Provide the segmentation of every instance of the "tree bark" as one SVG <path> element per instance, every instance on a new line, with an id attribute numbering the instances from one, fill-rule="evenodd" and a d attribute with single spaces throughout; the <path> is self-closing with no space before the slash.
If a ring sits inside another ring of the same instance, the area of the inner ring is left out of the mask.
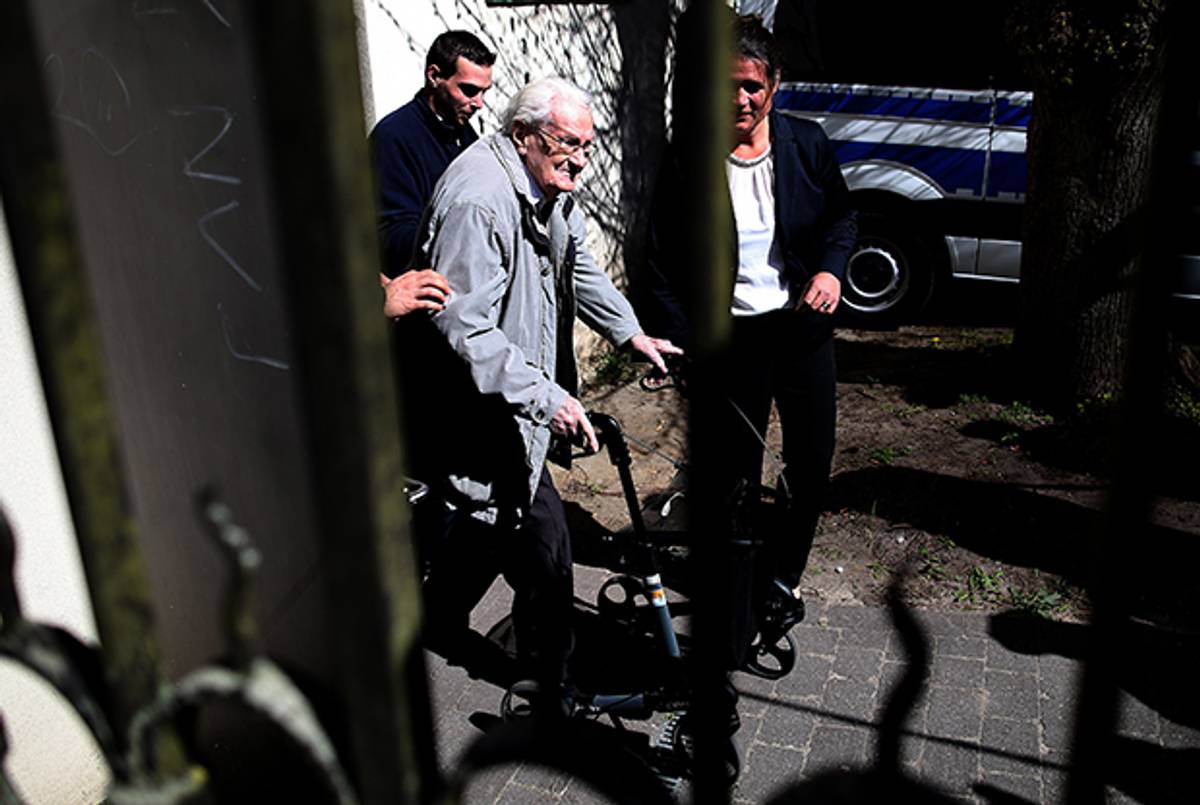
<path id="1" fill-rule="evenodd" d="M 622 150 L 621 179 L 621 201 L 625 214 L 623 253 L 627 276 L 630 280 L 644 260 L 645 237 L 654 184 L 665 143 L 666 57 L 670 20 L 670 4 L 659 0 L 634 0 L 611 7 L 621 54 L 621 84 L 616 105 Z"/>
<path id="2" fill-rule="evenodd" d="M 1140 255 L 1143 249 L 1151 162 L 1163 93 L 1164 39 L 1161 3 L 1127 0 L 1113 6 L 1095 7 L 1085 0 L 1022 3 L 1014 14 L 1013 25 L 1034 80 L 1034 106 L 1028 141 L 1029 185 L 1025 211 L 1020 301 L 1014 347 L 1030 397 L 1053 412 L 1070 414 L 1080 405 L 1111 402 L 1120 395 L 1126 363 L 1129 325 Z"/>

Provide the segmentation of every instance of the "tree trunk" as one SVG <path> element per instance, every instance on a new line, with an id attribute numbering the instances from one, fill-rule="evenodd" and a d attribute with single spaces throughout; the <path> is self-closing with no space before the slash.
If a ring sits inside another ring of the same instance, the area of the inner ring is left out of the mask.
<path id="1" fill-rule="evenodd" d="M 1014 26 L 1034 78 L 1034 105 L 1028 140 L 1029 186 L 1025 210 L 1020 298 L 1015 347 L 1029 396 L 1055 413 L 1071 413 L 1081 404 L 1113 402 L 1119 395 L 1125 370 L 1136 273 L 1144 241 L 1151 161 L 1162 98 L 1163 38 L 1158 3 L 1130 0 L 1101 9 L 1084 0 L 1028 3 L 1018 8 Z"/>
<path id="2" fill-rule="evenodd" d="M 621 84 L 616 105 L 622 152 L 621 177 L 621 200 L 625 215 L 623 251 L 627 277 L 631 277 L 644 260 L 645 232 L 657 170 L 665 144 L 666 57 L 670 18 L 670 4 L 659 0 L 635 0 L 611 7 L 621 54 Z"/>

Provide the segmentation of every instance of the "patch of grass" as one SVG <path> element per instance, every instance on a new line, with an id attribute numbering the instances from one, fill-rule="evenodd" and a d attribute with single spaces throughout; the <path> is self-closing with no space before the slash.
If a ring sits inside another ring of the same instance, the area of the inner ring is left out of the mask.
<path id="1" fill-rule="evenodd" d="M 1200 390 L 1173 380 L 1168 385 L 1166 393 L 1165 408 L 1169 415 L 1196 428 L 1200 428 Z"/>
<path id="2" fill-rule="evenodd" d="M 638 369 L 629 353 L 607 349 L 592 359 L 592 372 L 589 383 L 593 388 L 600 389 L 624 384 L 633 380 L 638 373 Z"/>
<path id="3" fill-rule="evenodd" d="M 1063 595 L 1044 587 L 1033 591 L 1015 589 L 1010 587 L 1008 591 L 1008 603 L 1013 608 L 1038 617 L 1049 619 L 1065 610 L 1068 605 Z"/>
<path id="4" fill-rule="evenodd" d="M 959 406 L 965 406 L 983 404 L 990 402 L 985 395 L 971 393 L 962 393 L 955 404 Z"/>
<path id="5" fill-rule="evenodd" d="M 888 446 L 887 447 L 873 448 L 868 454 L 868 460 L 873 463 L 886 466 L 892 464 L 898 459 L 912 453 L 912 447 L 903 447 L 895 448 Z"/>
<path id="6" fill-rule="evenodd" d="M 1027 426 L 1039 426 L 1053 423 L 1053 417 L 1037 410 L 1021 401 L 1014 401 L 999 413 L 998 418 L 1002 421 L 1012 425 Z"/>
<path id="7" fill-rule="evenodd" d="M 919 404 L 904 406 L 885 404 L 881 409 L 886 413 L 891 414 L 902 420 L 917 414 L 922 413 L 928 410 L 927 406 Z"/>
<path id="8" fill-rule="evenodd" d="M 981 565 L 974 565 L 968 573 L 962 587 L 958 592 L 956 596 L 960 602 L 975 604 L 996 601 L 1001 597 L 1002 593 L 1001 587 L 1004 581 L 1004 571 L 1000 569 L 990 571 Z"/>
<path id="9" fill-rule="evenodd" d="M 940 557 L 926 546 L 922 546 L 918 551 L 918 555 L 921 561 L 921 563 L 917 570 L 918 575 L 926 576 L 932 580 L 937 581 L 944 581 L 950 577 Z"/>
<path id="10" fill-rule="evenodd" d="M 839 560 L 846 557 L 839 549 L 828 546 L 816 546 L 813 550 L 816 554 L 825 559 L 833 561 Z"/>

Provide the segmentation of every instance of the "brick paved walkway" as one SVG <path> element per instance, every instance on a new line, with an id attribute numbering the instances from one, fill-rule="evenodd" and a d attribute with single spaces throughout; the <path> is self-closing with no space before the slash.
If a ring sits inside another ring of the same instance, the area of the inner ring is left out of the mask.
<path id="1" fill-rule="evenodd" d="M 907 723 L 901 753 L 906 772 L 965 802 L 1062 803 L 1080 662 L 1052 649 L 1057 631 L 1083 628 L 1025 623 L 1004 630 L 986 615 L 916 613 L 931 642 L 932 661 L 923 694 Z M 905 668 L 906 659 L 885 611 L 871 607 L 811 607 L 807 620 L 792 632 L 800 649 L 797 666 L 788 677 L 772 682 L 744 674 L 735 674 L 743 725 L 736 738 L 743 756 L 743 772 L 731 796 L 734 803 L 762 803 L 787 784 L 833 768 L 866 767 L 874 757 L 878 721 L 887 691 Z M 1200 758 L 1200 731 L 1177 723 L 1129 694 L 1123 694 L 1119 730 L 1122 748 L 1114 775 L 1121 788 L 1109 787 L 1109 802 L 1182 802 Z M 467 719 L 474 713 L 497 713 L 501 690 L 429 654 L 440 754 L 448 767 L 478 731 Z M 514 767 L 488 772 L 471 785 L 469 803 L 581 803 L 603 801 L 572 778 L 536 768 Z M 507 589 L 499 582 L 473 616 L 483 631 L 508 611 Z M 594 590 L 603 575 L 580 567 L 577 587 Z M 662 720 L 644 725 L 652 733 Z M 1044 627 L 1050 635 L 1033 634 Z"/>

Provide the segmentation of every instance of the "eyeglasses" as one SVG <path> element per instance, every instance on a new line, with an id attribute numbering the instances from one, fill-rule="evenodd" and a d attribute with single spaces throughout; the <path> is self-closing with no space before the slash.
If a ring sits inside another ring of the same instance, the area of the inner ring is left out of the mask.
<path id="1" fill-rule="evenodd" d="M 535 130 L 545 139 L 554 143 L 565 153 L 570 156 L 581 154 L 586 158 L 591 158 L 594 146 L 594 140 L 582 141 L 573 136 L 558 136 L 540 127 Z"/>

